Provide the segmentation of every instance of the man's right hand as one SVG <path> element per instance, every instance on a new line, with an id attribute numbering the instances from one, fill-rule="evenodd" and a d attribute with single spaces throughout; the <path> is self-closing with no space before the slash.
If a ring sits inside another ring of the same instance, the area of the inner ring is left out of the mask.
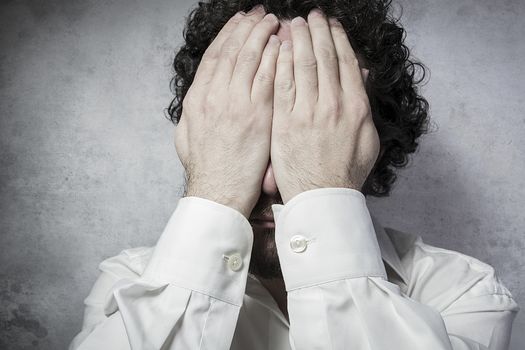
<path id="1" fill-rule="evenodd" d="M 280 41 L 274 34 L 277 30 L 280 23 L 272 13 L 265 16 L 265 10 L 261 7 L 246 14 L 239 14 L 230 18 L 207 49 L 203 56 L 193 81 L 183 101 L 182 115 L 175 132 L 175 144 L 178 155 L 186 171 L 187 183 L 186 196 L 198 196 L 232 207 L 248 218 L 260 195 L 262 182 L 269 160 L 272 122 L 273 90 L 276 64 Z"/>

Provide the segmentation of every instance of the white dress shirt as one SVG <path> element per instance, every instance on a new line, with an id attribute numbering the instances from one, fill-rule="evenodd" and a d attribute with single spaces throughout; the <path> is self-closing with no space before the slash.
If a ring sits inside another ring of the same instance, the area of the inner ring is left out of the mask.
<path id="1" fill-rule="evenodd" d="M 274 204 L 275 238 L 287 293 L 288 322 L 269 293 L 254 276 L 248 273 L 253 237 L 249 221 L 236 209 L 199 197 L 185 197 L 180 199 L 175 210 L 155 247 L 129 249 L 100 263 L 101 273 L 85 302 L 83 329 L 72 341 L 69 349 L 179 349 L 246 350 L 333 349 L 372 350 L 421 349 L 426 350 L 507 349 L 513 321 L 519 309 L 511 294 L 498 278 L 491 266 L 467 255 L 425 244 L 419 236 L 384 227 L 369 213 L 364 195 L 358 191 L 346 188 L 321 188 L 300 193 L 284 205 Z"/>

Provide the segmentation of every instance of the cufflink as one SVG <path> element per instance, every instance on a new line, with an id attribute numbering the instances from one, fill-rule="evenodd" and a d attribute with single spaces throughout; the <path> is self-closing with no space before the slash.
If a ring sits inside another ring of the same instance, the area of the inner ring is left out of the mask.
<path id="1" fill-rule="evenodd" d="M 235 253 L 229 256 L 223 255 L 223 259 L 227 262 L 227 266 L 233 271 L 237 271 L 241 269 L 243 264 L 242 258 L 240 254 L 239 253 Z"/>
<path id="2" fill-rule="evenodd" d="M 296 253 L 300 253 L 305 251 L 309 242 L 313 241 L 315 239 L 308 239 L 305 237 L 301 235 L 294 235 L 290 240 L 290 248 Z"/>

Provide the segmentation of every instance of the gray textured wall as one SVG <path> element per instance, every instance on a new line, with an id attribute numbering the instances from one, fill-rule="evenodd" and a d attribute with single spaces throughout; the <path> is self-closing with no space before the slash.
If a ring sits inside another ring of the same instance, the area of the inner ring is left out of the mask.
<path id="1" fill-rule="evenodd" d="M 0 349 L 64 349 L 81 325 L 83 301 L 98 273 L 97 263 L 125 248 L 155 243 L 181 194 L 182 170 L 173 146 L 173 127 L 162 114 L 171 97 L 168 87 L 172 54 L 181 41 L 182 22 L 193 2 L 187 1 L 33 1 L 2 1 L 0 8 L 0 197 L 0 299 Z M 431 103 L 432 116 L 440 129 L 425 137 L 409 168 L 403 171 L 391 198 L 369 200 L 369 206 L 388 226 L 421 234 L 427 242 L 466 253 L 494 265 L 520 305 L 525 306 L 524 280 L 525 174 L 524 108 L 525 76 L 523 68 L 525 21 L 525 2 L 518 0 L 494 1 L 484 0 L 427 0 L 414 3 L 404 2 L 404 21 L 409 33 L 407 40 L 415 53 L 433 72 L 423 91 Z M 511 349 L 522 349 L 525 342 L 525 311 L 516 319 Z"/>

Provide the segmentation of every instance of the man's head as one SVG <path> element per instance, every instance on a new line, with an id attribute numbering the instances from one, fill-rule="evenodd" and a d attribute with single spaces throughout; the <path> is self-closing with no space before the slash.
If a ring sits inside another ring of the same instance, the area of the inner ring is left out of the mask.
<path id="1" fill-rule="evenodd" d="M 428 102 L 417 92 L 417 86 L 425 78 L 425 66 L 411 59 L 409 49 L 404 44 L 404 31 L 389 14 L 390 1 L 368 0 L 324 1 L 283 1 L 279 0 L 259 1 L 220 0 L 199 3 L 198 7 L 191 12 L 184 30 L 185 42 L 176 55 L 174 62 L 175 76 L 172 81 L 172 88 L 176 95 L 168 109 L 170 119 L 175 123 L 179 122 L 182 112 L 182 102 L 192 82 L 203 53 L 229 18 L 240 10 L 247 11 L 259 3 L 263 4 L 266 12 L 275 14 L 281 23 L 277 34 L 281 40 L 290 39 L 290 20 L 298 15 L 306 18 L 312 8 L 318 7 L 329 17 L 335 17 L 341 22 L 358 57 L 361 67 L 369 70 L 366 88 L 375 125 L 379 135 L 381 147 L 380 154 L 362 189 L 363 195 L 388 196 L 396 177 L 392 167 L 405 167 L 408 161 L 408 154 L 413 153 L 419 144 L 415 140 L 428 130 Z M 254 232 L 254 243 L 250 271 L 262 277 L 280 277 L 280 268 L 274 238 L 274 228 L 256 225 L 251 219 L 255 217 L 272 216 L 271 204 L 282 203 L 273 175 L 270 162 L 263 180 L 261 195 L 250 217 Z M 419 80 L 415 78 L 417 67 L 423 72 Z"/>

